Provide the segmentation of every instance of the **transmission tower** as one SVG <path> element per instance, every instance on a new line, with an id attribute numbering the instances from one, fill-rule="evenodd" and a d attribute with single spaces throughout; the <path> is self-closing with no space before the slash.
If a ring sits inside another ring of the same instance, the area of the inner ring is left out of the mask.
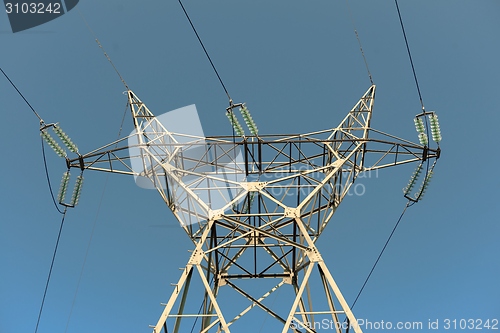
<path id="1" fill-rule="evenodd" d="M 205 137 L 170 131 L 131 90 L 126 91 L 135 130 L 129 136 L 82 155 L 57 124 L 42 127 L 42 135 L 59 155 L 66 158 L 68 169 L 93 170 L 124 174 L 147 180 L 159 193 L 193 243 L 194 248 L 156 324 L 152 327 L 154 333 L 186 332 L 189 326 L 197 332 L 241 332 L 238 321 L 254 308 L 259 308 L 276 320 L 282 332 L 318 332 L 319 326 L 326 319 L 337 333 L 353 330 L 360 333 L 361 329 L 315 244 L 360 173 L 416 162 L 418 166 L 403 194 L 411 201 L 419 201 L 426 188 L 441 150 L 429 148 L 425 124 L 430 120 L 433 141 L 441 141 L 437 116 L 432 112 L 422 112 L 415 119 L 420 145 L 370 128 L 376 85 L 372 85 L 336 127 L 311 133 L 283 135 L 260 135 L 245 104 L 233 104 L 225 111 L 236 133 L 232 136 Z M 66 146 L 79 156 L 71 159 L 47 132 L 51 126 Z M 66 171 L 58 198 L 62 205 L 68 187 L 69 175 Z M 80 174 L 76 184 L 70 206 L 77 204 L 83 178 Z M 285 303 L 270 303 L 269 296 L 285 289 Z M 247 136 L 236 115 L 238 108 L 251 134 Z M 265 280 L 271 287 L 262 292 L 252 287 Z M 422 171 L 425 175 L 422 181 L 417 180 Z"/>

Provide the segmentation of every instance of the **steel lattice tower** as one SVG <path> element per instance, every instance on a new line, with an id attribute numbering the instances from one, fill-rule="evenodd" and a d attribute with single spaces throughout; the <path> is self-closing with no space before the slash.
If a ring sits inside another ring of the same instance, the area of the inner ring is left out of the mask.
<path id="1" fill-rule="evenodd" d="M 130 89 L 127 93 L 135 129 L 134 145 L 130 145 L 130 137 L 124 138 L 67 162 L 70 167 L 132 175 L 150 180 L 194 244 L 194 248 L 154 329 L 153 333 L 182 332 L 181 321 L 197 319 L 197 332 L 238 332 L 236 322 L 256 306 L 281 323 L 282 332 L 317 332 L 315 324 L 327 317 L 333 324 L 337 333 L 346 331 L 344 323 L 356 323 L 355 318 L 321 255 L 316 242 L 358 176 L 364 172 L 415 162 L 421 164 L 439 158 L 440 151 L 387 134 L 370 127 L 376 87 L 372 85 L 336 128 L 305 134 L 202 137 L 170 132 Z M 289 288 L 291 303 L 275 305 L 265 301 L 267 297 L 278 290 Z M 255 294 L 255 289 L 242 287 L 241 282 L 247 286 L 264 279 L 273 283 L 266 293 Z M 240 303 L 231 298 L 231 310 L 228 306 L 227 290 L 232 290 L 243 297 Z M 142 163 L 142 171 L 138 172 L 130 166 L 133 161 Z M 196 281 L 203 293 L 189 293 Z M 354 332 L 360 333 L 361 329 L 354 324 Z"/>

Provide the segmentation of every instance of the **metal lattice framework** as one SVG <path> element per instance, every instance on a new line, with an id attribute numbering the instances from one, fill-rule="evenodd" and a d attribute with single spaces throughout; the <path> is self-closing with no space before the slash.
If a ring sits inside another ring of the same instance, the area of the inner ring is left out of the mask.
<path id="1" fill-rule="evenodd" d="M 315 244 L 360 173 L 415 162 L 420 163 L 438 158 L 440 151 L 386 134 L 370 127 L 376 85 L 372 85 L 336 128 L 306 134 L 249 136 L 237 139 L 233 136 L 201 137 L 171 132 L 157 119 L 132 91 L 128 90 L 128 99 L 136 131 L 130 136 L 68 161 L 70 167 L 132 175 L 149 179 L 160 194 L 194 244 L 194 249 L 156 325 L 152 332 L 186 332 L 180 328 L 183 320 L 191 325 L 196 320 L 197 332 L 238 332 L 237 321 L 256 306 L 281 323 L 282 332 L 317 332 L 317 323 L 328 317 L 337 333 L 346 330 L 344 322 L 357 323 Z M 292 296 L 286 306 L 269 304 L 267 297 L 279 290 L 288 288 Z M 256 294 L 255 289 L 247 286 L 265 280 L 272 283 L 265 293 Z M 203 293 L 189 294 L 196 279 Z M 231 290 L 244 297 L 237 301 L 225 290 Z M 362 330 L 354 325 L 353 330 L 358 333 Z M 138 171 L 133 164 L 142 166 Z M 232 300 L 229 310 L 227 299 Z"/>

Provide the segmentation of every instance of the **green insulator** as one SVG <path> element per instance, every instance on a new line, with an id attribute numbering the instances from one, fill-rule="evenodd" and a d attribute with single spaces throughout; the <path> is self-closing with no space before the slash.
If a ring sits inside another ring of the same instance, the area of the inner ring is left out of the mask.
<path id="1" fill-rule="evenodd" d="M 425 189 L 421 189 L 421 191 L 417 192 L 414 197 L 416 198 L 414 199 L 422 200 L 424 197 L 425 193 Z"/>
<path id="2" fill-rule="evenodd" d="M 434 132 L 436 133 L 432 133 L 432 139 L 436 142 L 440 142 L 442 140 L 442 136 L 441 136 L 440 132 Z"/>
<path id="3" fill-rule="evenodd" d="M 258 133 L 258 129 L 252 117 L 251 116 L 250 112 L 246 107 L 244 104 L 241 109 L 240 107 L 240 111 L 245 122 L 251 134 L 256 136 Z"/>
<path id="4" fill-rule="evenodd" d="M 426 178 L 427 179 L 427 183 L 429 183 L 433 175 L 433 171 L 432 170 L 430 171 L 429 172 Z"/>
<path id="5" fill-rule="evenodd" d="M 415 182 L 415 178 L 411 178 L 407 186 L 403 190 L 405 195 L 409 193 L 413 189 Z"/>
<path id="6" fill-rule="evenodd" d="M 41 131 L 41 136 L 54 151 L 58 156 L 63 157 L 67 156 L 67 155 L 64 149 L 60 147 L 58 143 L 52 138 L 52 136 L 44 130 Z"/>
<path id="7" fill-rule="evenodd" d="M 231 112 L 227 112 L 226 115 L 231 124 L 232 127 L 234 124 L 234 117 L 232 113 Z"/>
<path id="8" fill-rule="evenodd" d="M 429 171 L 422 185 L 419 190 L 415 195 L 415 198 L 418 199 L 422 199 L 427 189 L 431 179 L 433 175 L 433 170 Z"/>
<path id="9" fill-rule="evenodd" d="M 226 116 L 227 116 L 237 136 L 244 136 L 244 132 L 243 128 L 236 117 L 232 111 L 228 111 L 230 112 L 226 112 Z"/>
<path id="10" fill-rule="evenodd" d="M 70 205 L 72 206 L 76 206 L 78 204 L 80 196 L 83 183 L 83 176 L 81 175 L 79 175 L 76 180 L 75 183 L 72 196 Z"/>
<path id="11" fill-rule="evenodd" d="M 246 123 L 249 130 L 252 135 L 256 136 L 258 134 L 258 130 L 255 126 L 254 124 L 248 122 Z"/>
<path id="12" fill-rule="evenodd" d="M 424 133 L 419 133 L 418 137 L 421 145 L 427 146 L 428 142 L 428 138 L 426 134 Z"/>
<path id="13" fill-rule="evenodd" d="M 63 203 L 65 199 L 69 181 L 70 179 L 70 173 L 71 172 L 67 171 L 63 174 L 62 178 L 58 194 L 58 201 L 59 203 Z"/>
<path id="14" fill-rule="evenodd" d="M 230 121 L 230 122 L 234 129 L 236 134 L 239 136 L 243 136 L 244 134 L 243 128 L 242 127 L 239 122 L 235 116 L 232 112 L 231 112 L 227 114 L 227 115 Z"/>
<path id="15" fill-rule="evenodd" d="M 251 207 L 255 196 L 255 192 L 251 192 L 249 195 L 249 200 L 246 200 L 242 210 L 242 213 L 248 213 L 250 211 L 250 207 Z"/>
<path id="16" fill-rule="evenodd" d="M 412 190 L 414 185 L 414 181 L 412 179 L 408 182 L 410 183 L 404 188 L 403 189 L 404 194 L 407 195 Z"/>
<path id="17" fill-rule="evenodd" d="M 422 118 L 421 118 L 417 117 L 419 118 L 414 118 L 414 121 L 416 129 L 418 133 L 425 133 L 425 129 L 424 124 Z"/>
<path id="18" fill-rule="evenodd" d="M 407 195 L 413 188 L 415 184 L 421 173 L 422 169 L 422 164 L 419 164 L 412 175 L 407 186 L 403 189 L 405 195 Z"/>
<path id="19" fill-rule="evenodd" d="M 434 115 L 430 115 L 429 118 L 431 125 L 431 133 L 432 139 L 436 142 L 440 142 L 442 139 L 438 118 L 436 114 L 432 114 Z"/>
<path id="20" fill-rule="evenodd" d="M 74 153 L 78 153 L 78 149 L 76 145 L 75 145 L 64 131 L 62 131 L 62 129 L 56 125 L 55 126 L 54 124 L 53 129 L 56 134 L 67 147 L 70 151 Z"/>

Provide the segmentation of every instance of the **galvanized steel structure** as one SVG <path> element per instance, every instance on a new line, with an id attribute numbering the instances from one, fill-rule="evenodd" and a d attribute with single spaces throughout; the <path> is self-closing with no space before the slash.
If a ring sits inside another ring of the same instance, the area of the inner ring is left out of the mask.
<path id="1" fill-rule="evenodd" d="M 126 91 L 135 129 L 135 146 L 131 147 L 127 143 L 129 136 L 67 162 L 70 167 L 132 175 L 150 180 L 194 244 L 194 248 L 152 332 L 183 332 L 196 320 L 196 332 L 241 332 L 237 321 L 254 308 L 259 308 L 279 322 L 283 332 L 317 332 L 317 323 L 326 317 L 331 321 L 336 332 L 346 331 L 345 323 L 357 323 L 355 318 L 321 255 L 316 242 L 360 174 L 394 166 L 415 162 L 421 165 L 439 157 L 440 151 L 387 134 L 370 127 L 376 86 L 372 85 L 338 125 L 334 128 L 306 134 L 199 137 L 170 132 L 132 91 Z M 279 289 L 287 289 L 290 302 L 286 305 L 267 302 L 268 297 Z M 250 285 L 263 280 L 272 281 L 272 287 L 258 294 Z M 142 163 L 141 171 L 134 170 L 130 164 L 133 159 Z M 225 290 L 231 290 L 243 297 L 237 300 Z M 130 157 L 129 148 L 133 148 L 138 153 Z M 362 329 L 353 324 L 352 329 L 357 333 Z M 190 289 L 204 292 L 188 293 Z"/>

